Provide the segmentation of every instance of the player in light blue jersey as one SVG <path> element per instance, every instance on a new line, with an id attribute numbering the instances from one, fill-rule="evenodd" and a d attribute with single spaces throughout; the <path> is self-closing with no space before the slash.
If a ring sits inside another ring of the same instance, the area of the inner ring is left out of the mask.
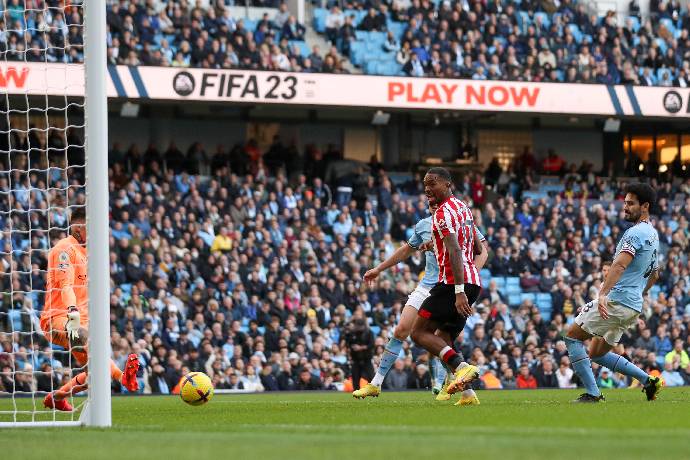
<path id="1" fill-rule="evenodd" d="M 604 399 L 596 383 L 591 366 L 591 360 L 611 370 L 637 379 L 643 386 L 643 391 L 649 401 L 654 400 L 663 385 L 663 381 L 657 377 L 653 377 L 611 350 L 619 341 L 625 331 L 636 323 L 643 306 L 643 298 L 658 278 L 658 258 L 659 242 L 658 233 L 649 222 L 649 211 L 655 200 L 655 192 L 648 184 L 637 183 L 627 186 L 623 209 L 626 221 L 635 223 L 623 235 L 616 248 L 615 257 L 600 289 L 598 299 L 584 306 L 567 333 L 566 342 L 573 368 L 583 382 L 586 390 L 575 402 L 598 402 Z M 592 338 L 588 355 L 582 342 Z"/>
<path id="2" fill-rule="evenodd" d="M 386 346 L 380 363 L 372 382 L 353 392 L 354 398 L 364 398 L 370 396 L 377 397 L 381 391 L 381 386 L 386 376 L 398 357 L 404 341 L 408 338 L 418 311 L 424 301 L 429 295 L 430 289 L 438 283 L 439 273 L 439 268 L 433 251 L 426 250 L 426 245 L 431 239 L 431 217 L 427 217 L 416 224 L 409 240 L 398 248 L 389 258 L 364 274 L 364 281 L 371 283 L 384 271 L 407 259 L 418 250 L 423 249 L 425 253 L 425 269 L 424 276 L 414 291 L 410 294 L 391 338 Z M 479 270 L 487 260 L 488 254 L 486 250 L 478 250 L 475 263 L 480 262 L 481 266 L 477 265 Z M 482 234 L 476 229 L 478 236 L 476 241 L 486 241 Z M 443 367 L 437 362 L 435 366 L 432 360 L 432 369 Z M 473 392 L 473 399 L 477 399 Z"/>

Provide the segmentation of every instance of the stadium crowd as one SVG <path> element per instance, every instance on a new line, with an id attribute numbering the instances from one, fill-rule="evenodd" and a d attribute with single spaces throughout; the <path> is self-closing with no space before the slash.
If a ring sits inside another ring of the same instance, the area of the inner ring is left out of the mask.
<path id="1" fill-rule="evenodd" d="M 251 391 L 350 389 L 351 361 L 378 361 L 407 297 L 423 272 L 425 258 L 420 252 L 381 277 L 373 288 L 360 281 L 364 271 L 391 254 L 410 234 L 413 225 L 428 214 L 419 174 L 395 185 L 378 161 L 334 179 L 330 174 L 341 159 L 336 148 L 308 147 L 303 158 L 277 138 L 266 152 L 251 141 L 209 154 L 201 143 L 195 143 L 184 153 L 172 143 L 165 152 L 133 145 L 125 152 L 117 143 L 110 152 L 111 233 L 110 237 L 111 337 L 114 359 L 121 366 L 128 353 L 139 353 L 141 392 L 173 393 L 181 376 L 188 371 L 207 372 L 217 388 Z M 481 368 L 481 388 L 575 387 L 562 334 L 580 307 L 594 296 L 601 281 L 602 262 L 610 259 L 625 224 L 614 200 L 620 200 L 624 181 L 599 177 L 588 164 L 569 166 L 553 152 L 541 163 L 527 150 L 505 171 L 494 160 L 483 174 L 468 174 L 456 184 L 458 193 L 473 207 L 477 226 L 485 233 L 491 252 L 480 302 L 455 346 Z M 0 176 L 3 264 L 0 334 L 0 391 L 48 390 L 69 373 L 68 353 L 52 350 L 37 331 L 36 317 L 43 304 L 45 249 L 63 234 L 67 219 L 57 192 L 65 188 L 65 169 L 52 168 L 48 178 L 38 168 L 28 177 L 17 172 Z M 626 334 L 617 351 L 652 372 L 661 373 L 669 385 L 690 384 L 690 263 L 688 256 L 690 205 L 690 179 L 674 179 L 667 174 L 650 179 L 659 192 L 654 221 L 661 239 L 661 278 L 635 329 Z M 429 388 L 428 355 L 409 341 L 383 385 L 385 389 Z M 537 201 L 522 196 L 535 184 L 538 170 L 562 175 L 563 192 Z M 545 294 L 550 300 L 547 312 L 528 297 L 515 303 L 498 286 L 503 277 L 519 278 L 520 292 Z M 79 168 L 71 168 L 70 202 L 84 203 Z M 632 383 L 604 369 L 596 369 L 602 387 L 626 386 Z M 71 165 L 79 165 L 80 149 L 68 150 Z M 15 170 L 26 166 L 19 154 L 11 160 Z M 48 194 L 39 191 L 47 182 L 58 185 Z M 212 174 L 206 177 L 198 172 L 210 163 Z M 48 202 L 59 207 L 45 214 Z M 49 146 L 58 145 L 60 139 L 49 139 Z M 14 212 L 8 215 L 10 195 Z"/>
<path id="2" fill-rule="evenodd" d="M 356 37 L 355 30 L 386 32 L 379 58 L 397 61 L 406 75 L 491 80 L 616 84 L 687 87 L 690 83 L 690 43 L 688 10 L 677 1 L 652 2 L 649 17 L 642 18 L 636 1 L 631 2 L 630 16 L 621 24 L 615 11 L 610 11 L 603 17 L 592 14 L 584 2 L 570 1 L 464 1 L 398 0 L 370 8 L 367 15 L 357 24 L 335 5 L 326 17 L 325 33 L 333 43 L 340 43 L 343 50 L 348 53 Z"/>
<path id="3" fill-rule="evenodd" d="M 678 0 L 651 2 L 649 17 L 642 17 L 636 1 L 631 2 L 629 15 L 621 25 L 614 11 L 600 17 L 591 14 L 583 2 L 565 1 L 466 1 L 395 0 L 391 2 L 343 1 L 346 11 L 334 4 L 325 17 L 324 34 L 333 46 L 324 52 L 316 45 L 310 49 L 304 41 L 305 29 L 283 3 L 270 2 L 260 5 L 276 7 L 275 14 L 265 14 L 258 22 L 231 16 L 228 1 L 107 0 L 108 62 L 112 64 L 218 68 L 232 68 L 308 72 L 346 73 L 340 53 L 353 58 L 352 50 L 358 41 L 357 31 L 384 33 L 377 58 L 397 62 L 406 75 L 489 80 L 546 81 L 688 87 L 690 83 L 690 15 Z M 82 8 L 76 3 L 63 9 L 57 0 L 10 0 L 0 23 L 0 50 L 7 59 L 40 62 L 83 62 Z"/>

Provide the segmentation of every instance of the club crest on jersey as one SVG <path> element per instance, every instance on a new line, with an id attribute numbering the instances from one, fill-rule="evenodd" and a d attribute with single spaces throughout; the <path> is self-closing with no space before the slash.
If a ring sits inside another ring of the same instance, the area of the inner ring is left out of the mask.
<path id="1" fill-rule="evenodd" d="M 437 226 L 442 229 L 445 228 L 446 228 L 446 223 L 444 219 L 442 218 L 437 220 Z"/>
<path id="2" fill-rule="evenodd" d="M 62 271 L 64 271 L 68 268 L 69 264 L 69 257 L 68 253 L 63 251 L 58 256 L 58 269 Z"/>

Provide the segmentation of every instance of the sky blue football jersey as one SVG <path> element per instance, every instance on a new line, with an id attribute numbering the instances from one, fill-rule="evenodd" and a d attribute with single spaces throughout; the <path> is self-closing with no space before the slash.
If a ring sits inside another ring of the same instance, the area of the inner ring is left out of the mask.
<path id="1" fill-rule="evenodd" d="M 652 272 L 658 267 L 659 236 L 656 230 L 649 222 L 643 221 L 626 230 L 616 247 L 616 257 L 623 251 L 633 254 L 633 259 L 609 293 L 609 300 L 614 301 L 637 311 L 641 311 L 643 302 L 642 293 Z"/>

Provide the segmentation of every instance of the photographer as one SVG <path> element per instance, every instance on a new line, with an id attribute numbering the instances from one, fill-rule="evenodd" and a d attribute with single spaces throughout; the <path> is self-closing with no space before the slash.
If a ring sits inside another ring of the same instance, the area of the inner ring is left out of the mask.
<path id="1" fill-rule="evenodd" d="M 352 321 L 346 327 L 345 341 L 350 351 L 350 355 L 352 370 L 352 382 L 354 391 L 360 389 L 360 378 L 364 378 L 369 382 L 374 374 L 372 360 L 374 349 L 374 336 L 368 326 L 366 319 L 356 313 L 353 317 Z"/>

